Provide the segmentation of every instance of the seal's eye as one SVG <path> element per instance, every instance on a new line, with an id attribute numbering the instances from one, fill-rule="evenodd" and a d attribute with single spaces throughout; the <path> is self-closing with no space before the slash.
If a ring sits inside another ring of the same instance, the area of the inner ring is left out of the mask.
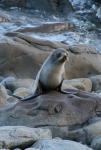
<path id="1" fill-rule="evenodd" d="M 57 56 L 57 58 L 60 58 L 61 57 L 61 53 L 58 53 Z"/>

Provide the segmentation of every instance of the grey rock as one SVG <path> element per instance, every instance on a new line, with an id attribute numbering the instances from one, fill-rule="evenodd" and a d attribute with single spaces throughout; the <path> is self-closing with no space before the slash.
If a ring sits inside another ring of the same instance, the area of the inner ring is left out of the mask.
<path id="1" fill-rule="evenodd" d="M 100 92 L 101 88 L 101 75 L 94 75 L 96 76 L 92 76 L 89 78 L 92 82 L 92 90 L 94 91 L 98 91 L 99 90 Z"/>
<path id="2" fill-rule="evenodd" d="M 92 140 L 101 135 L 101 121 L 97 121 L 99 122 L 93 123 L 83 128 L 77 130 L 71 131 L 70 130 L 69 137 L 69 138 L 77 140 L 77 141 L 89 144 L 93 141 Z"/>
<path id="3" fill-rule="evenodd" d="M 35 128 L 31 128 L 23 126 L 2 126 L 4 127 L 0 127 L 0 143 L 3 143 L 1 144 L 5 147 L 2 148 L 10 148 L 23 147 L 23 148 L 29 145 L 34 143 L 36 141 L 40 139 L 47 139 L 45 138 L 51 139 L 52 136 L 50 130 L 48 129 Z M 4 145 L 3 144 L 4 142 L 6 144 Z"/>
<path id="4" fill-rule="evenodd" d="M 36 142 L 33 146 L 35 148 L 39 148 L 41 150 L 93 150 L 85 145 L 81 144 L 80 143 L 68 140 L 58 140 L 52 139 L 54 140 L 40 140 Z"/>
<path id="5" fill-rule="evenodd" d="M 62 85 L 62 89 L 77 89 L 90 92 L 92 88 L 92 83 L 90 79 L 86 78 L 77 78 L 79 79 L 65 80 L 63 81 Z"/>
<path id="6" fill-rule="evenodd" d="M 94 138 L 91 144 L 91 147 L 95 150 L 101 150 L 101 136 Z"/>

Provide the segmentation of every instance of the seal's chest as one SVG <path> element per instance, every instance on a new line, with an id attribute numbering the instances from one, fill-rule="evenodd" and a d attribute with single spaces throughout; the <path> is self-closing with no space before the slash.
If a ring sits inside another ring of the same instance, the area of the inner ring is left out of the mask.
<path id="1" fill-rule="evenodd" d="M 61 66 L 58 67 L 55 67 L 45 68 L 42 70 L 40 74 L 41 82 L 44 86 L 44 87 L 52 89 L 56 88 L 61 82 L 63 77 L 63 74 L 64 70 L 63 72 L 64 66 L 59 67 Z"/>

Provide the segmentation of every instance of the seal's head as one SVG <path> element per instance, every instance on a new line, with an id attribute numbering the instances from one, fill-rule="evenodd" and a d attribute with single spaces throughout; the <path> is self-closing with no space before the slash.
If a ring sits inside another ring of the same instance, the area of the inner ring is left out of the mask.
<path id="1" fill-rule="evenodd" d="M 59 48 L 57 49 L 51 54 L 51 58 L 52 62 L 57 63 L 63 63 L 67 61 L 69 61 L 69 55 L 67 51 L 63 48 Z"/>

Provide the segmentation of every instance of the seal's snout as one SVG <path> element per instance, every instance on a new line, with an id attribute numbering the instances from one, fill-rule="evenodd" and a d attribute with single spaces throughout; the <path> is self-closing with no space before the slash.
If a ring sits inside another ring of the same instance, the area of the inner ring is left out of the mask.
<path id="1" fill-rule="evenodd" d="M 64 53 L 63 59 L 64 61 L 68 59 L 66 58 L 69 57 L 65 54 Z"/>

